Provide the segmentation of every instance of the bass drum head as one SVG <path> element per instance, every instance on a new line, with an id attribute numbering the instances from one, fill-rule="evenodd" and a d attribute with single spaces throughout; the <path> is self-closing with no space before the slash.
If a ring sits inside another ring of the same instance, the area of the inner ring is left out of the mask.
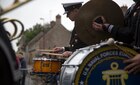
<path id="1" fill-rule="evenodd" d="M 126 65 L 126 64 L 123 63 L 123 60 L 126 59 L 130 58 L 137 54 L 137 52 L 130 47 L 127 47 L 129 46 L 123 44 L 123 45 L 105 45 L 98 48 L 95 48 L 93 52 L 89 53 L 85 58 L 79 67 L 79 68 L 76 74 L 74 81 L 74 85 L 137 85 L 138 82 L 139 84 L 140 79 L 140 75 L 138 74 L 139 75 L 127 74 L 129 73 L 123 70 Z M 118 46 L 121 48 L 121 50 L 117 47 Z"/>

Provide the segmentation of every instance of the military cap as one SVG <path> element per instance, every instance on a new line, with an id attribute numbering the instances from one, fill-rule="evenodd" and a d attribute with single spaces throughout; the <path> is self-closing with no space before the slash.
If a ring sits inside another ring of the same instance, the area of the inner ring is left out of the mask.
<path id="1" fill-rule="evenodd" d="M 68 13 L 68 11 L 70 11 L 76 8 L 80 8 L 81 7 L 83 2 L 77 2 L 73 3 L 62 3 L 64 10 L 65 10 L 64 14 Z"/>

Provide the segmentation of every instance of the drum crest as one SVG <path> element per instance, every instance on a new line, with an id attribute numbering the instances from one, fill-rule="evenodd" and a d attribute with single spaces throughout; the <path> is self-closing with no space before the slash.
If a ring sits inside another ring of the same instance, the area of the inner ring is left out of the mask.
<path id="1" fill-rule="evenodd" d="M 120 49 L 114 45 L 105 45 L 98 48 L 96 49 L 92 52 L 88 54 L 80 65 L 77 73 L 74 80 L 75 85 L 108 85 L 131 85 L 140 81 L 139 75 L 134 75 L 130 74 L 129 75 L 127 71 L 123 70 L 126 65 L 123 62 L 124 59 L 130 58 L 137 54 L 137 52 L 131 48 L 124 45 L 120 45 L 118 46 L 122 48 Z"/>

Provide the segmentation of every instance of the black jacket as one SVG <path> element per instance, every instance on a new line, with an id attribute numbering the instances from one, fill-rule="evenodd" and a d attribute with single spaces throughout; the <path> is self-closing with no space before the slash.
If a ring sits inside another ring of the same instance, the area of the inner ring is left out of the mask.
<path id="1" fill-rule="evenodd" d="M 73 51 L 73 52 L 77 49 L 82 48 L 89 45 L 87 45 L 87 44 L 82 41 L 81 41 L 76 32 L 75 29 L 72 31 L 71 39 L 70 40 L 70 44 L 69 42 L 70 46 L 69 47 L 65 47 L 65 50 L 68 51 Z"/>
<path id="2" fill-rule="evenodd" d="M 21 58 L 20 61 L 21 67 L 19 68 L 24 69 L 24 70 L 21 70 L 21 71 L 24 77 L 27 73 L 27 70 L 25 70 L 27 68 L 26 60 L 23 58 Z"/>
<path id="3" fill-rule="evenodd" d="M 125 15 L 125 20 L 124 18 L 125 25 L 124 27 L 120 27 L 114 26 L 111 32 L 111 33 L 114 37 L 115 39 L 121 41 L 125 43 L 130 44 L 137 47 L 140 47 L 140 1 L 139 3 L 135 3 L 137 4 L 131 6 L 128 10 Z"/>

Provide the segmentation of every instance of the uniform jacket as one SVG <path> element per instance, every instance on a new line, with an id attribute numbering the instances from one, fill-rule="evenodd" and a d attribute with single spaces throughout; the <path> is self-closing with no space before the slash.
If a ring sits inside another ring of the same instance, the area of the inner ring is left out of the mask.
<path id="1" fill-rule="evenodd" d="M 138 47 L 139 49 L 140 45 L 140 2 L 138 3 L 137 3 L 131 6 L 128 10 L 125 15 L 125 20 L 124 18 L 125 22 L 124 20 L 125 25 L 124 27 L 120 27 L 114 26 L 111 32 L 111 33 L 114 37 L 116 39 L 125 43 L 130 44 L 133 46 Z"/>
<path id="2" fill-rule="evenodd" d="M 75 51 L 77 49 L 82 48 L 89 45 L 87 45 L 87 44 L 82 41 L 81 41 L 76 32 L 75 29 L 72 31 L 71 39 L 70 40 L 70 44 L 69 42 L 70 46 L 69 47 L 65 47 L 65 50 L 68 51 Z"/>

